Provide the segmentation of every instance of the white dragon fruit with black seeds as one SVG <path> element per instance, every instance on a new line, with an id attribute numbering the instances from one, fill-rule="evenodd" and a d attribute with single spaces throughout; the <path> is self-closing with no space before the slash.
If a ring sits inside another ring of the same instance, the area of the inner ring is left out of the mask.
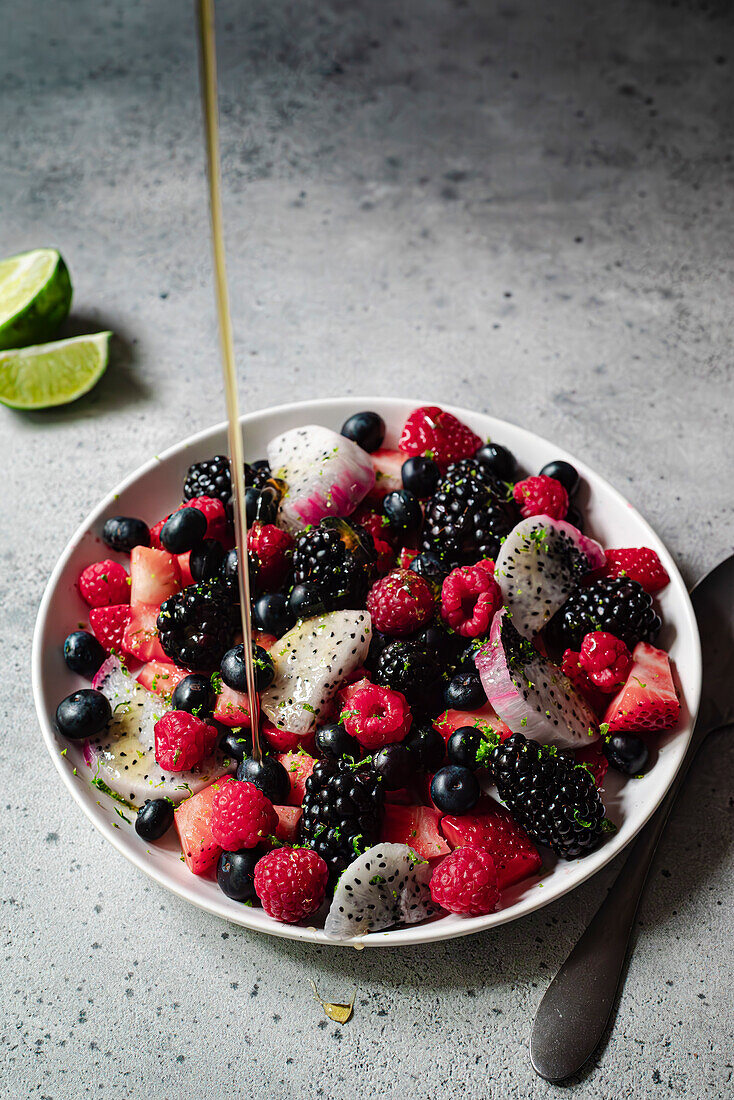
<path id="1" fill-rule="evenodd" d="M 112 709 L 112 716 L 105 730 L 87 744 L 85 758 L 96 779 L 129 802 L 139 806 L 147 798 L 169 798 L 176 803 L 201 789 L 235 767 L 235 762 L 227 763 L 220 752 L 216 752 L 204 768 L 174 774 L 164 772 L 156 762 L 154 725 L 169 708 L 161 697 L 143 687 L 124 668 L 114 655 L 105 661 L 94 678 L 93 686 L 108 698 Z"/>
<path id="2" fill-rule="evenodd" d="M 529 640 L 520 635 L 504 608 L 493 619 L 489 639 L 476 654 L 475 661 L 488 700 L 498 715 L 512 731 L 542 743 L 565 749 L 573 749 L 588 745 L 599 736 L 598 719 L 559 667 L 541 655 Z"/>
<path id="3" fill-rule="evenodd" d="M 366 610 L 342 610 L 304 620 L 287 632 L 269 651 L 274 667 L 274 681 L 261 697 L 262 711 L 279 728 L 301 736 L 314 728 L 346 677 L 365 662 L 371 638 L 371 616 Z"/>
<path id="4" fill-rule="evenodd" d="M 279 525 L 294 533 L 308 526 L 317 524 L 327 515 L 342 517 L 350 515 L 374 485 L 375 471 L 369 454 L 352 441 L 328 428 L 316 425 L 308 425 L 284 433 L 269 442 L 267 450 L 272 474 L 287 483 L 278 514 Z"/>
<path id="5" fill-rule="evenodd" d="M 541 630 L 563 604 L 585 574 L 602 566 L 605 561 L 605 552 L 596 541 L 584 535 L 571 524 L 545 516 L 534 516 L 517 523 L 504 542 L 495 562 L 495 576 L 502 590 L 504 603 L 518 632 L 525 637 L 530 637 Z"/>
<path id="6" fill-rule="evenodd" d="M 370 848 L 347 867 L 339 879 L 324 927 L 325 933 L 336 938 L 345 939 L 388 928 L 398 924 L 415 924 L 442 911 L 431 897 L 429 885 L 432 871 L 430 865 L 404 844 L 383 843 Z"/>

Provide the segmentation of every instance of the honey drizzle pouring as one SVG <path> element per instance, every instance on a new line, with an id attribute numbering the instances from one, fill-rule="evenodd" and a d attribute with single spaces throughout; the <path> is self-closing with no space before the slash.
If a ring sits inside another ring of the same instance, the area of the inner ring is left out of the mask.
<path id="1" fill-rule="evenodd" d="M 217 309 L 228 424 L 228 439 L 232 486 L 236 544 L 238 548 L 239 599 L 252 741 L 252 756 L 259 762 L 261 758 L 259 731 L 259 706 L 252 652 L 252 634 L 247 546 L 247 525 L 245 505 L 244 454 L 239 413 L 232 330 L 225 260 L 221 195 L 216 54 L 213 0 L 197 0 L 202 95 L 207 159 L 211 229 Z"/>

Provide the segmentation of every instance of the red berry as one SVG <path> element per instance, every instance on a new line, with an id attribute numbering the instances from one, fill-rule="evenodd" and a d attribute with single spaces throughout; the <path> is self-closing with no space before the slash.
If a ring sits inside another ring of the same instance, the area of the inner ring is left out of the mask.
<path id="1" fill-rule="evenodd" d="M 324 897 L 329 873 L 326 862 L 315 852 L 309 849 L 293 849 L 284 847 L 272 850 L 258 862 L 255 868 L 254 880 L 255 890 L 265 912 L 276 920 L 287 923 L 294 923 L 318 911 Z"/>
<path id="2" fill-rule="evenodd" d="M 108 558 L 89 566 L 83 570 L 78 579 L 78 586 L 81 596 L 90 607 L 99 608 L 130 603 L 130 582 L 127 572 L 121 564 Z"/>
<path id="3" fill-rule="evenodd" d="M 167 520 L 171 516 L 166 516 L 155 524 L 150 529 L 150 544 L 151 548 L 160 550 L 164 549 L 160 539 L 160 532 Z"/>
<path id="4" fill-rule="evenodd" d="M 189 500 L 182 504 L 180 508 L 195 508 L 203 512 L 207 520 L 206 538 L 214 539 L 222 543 L 227 542 L 229 534 L 224 504 L 218 499 L 205 496 L 201 496 Z"/>
<path id="5" fill-rule="evenodd" d="M 418 555 L 418 551 L 415 549 L 405 547 L 401 548 L 398 561 L 400 568 L 408 569 L 412 562 Z"/>
<path id="6" fill-rule="evenodd" d="M 374 539 L 391 542 L 395 539 L 395 534 L 390 527 L 387 517 L 383 513 L 375 511 L 363 503 L 349 516 L 349 522 L 362 527 L 370 533 Z"/>
<path id="7" fill-rule="evenodd" d="M 229 778 L 222 781 L 212 803 L 211 818 L 211 829 L 215 840 L 226 851 L 237 851 L 242 848 L 253 848 L 264 839 L 273 834 L 278 824 L 278 816 L 271 802 L 254 784 Z"/>
<path id="8" fill-rule="evenodd" d="M 434 611 L 434 598 L 429 585 L 422 577 L 410 570 L 404 569 L 397 569 L 373 585 L 367 597 L 366 606 L 371 615 L 373 628 L 383 633 L 393 636 L 402 636 L 411 634 L 425 625 L 432 619 Z"/>
<path id="9" fill-rule="evenodd" d="M 247 545 L 250 557 L 255 559 L 257 564 L 257 577 L 259 585 L 266 590 L 275 590 L 282 584 L 290 568 L 294 544 L 294 539 L 289 533 L 272 524 L 255 523 L 248 531 Z"/>
<path id="10" fill-rule="evenodd" d="M 657 554 L 653 549 L 647 547 L 606 549 L 606 564 L 604 568 L 604 575 L 615 578 L 624 577 L 637 581 L 649 593 L 654 595 L 666 587 L 670 579 Z"/>
<path id="11" fill-rule="evenodd" d="M 580 665 L 597 688 L 606 693 L 611 693 L 624 683 L 632 662 L 631 653 L 624 642 L 608 632 L 598 631 L 585 635 L 581 645 L 579 659 Z"/>
<path id="12" fill-rule="evenodd" d="M 536 873 L 541 868 L 541 858 L 535 846 L 525 831 L 514 819 L 506 808 L 489 799 L 482 811 L 458 816 L 444 816 L 441 822 L 441 829 L 453 849 L 467 846 L 479 848 L 489 853 L 494 861 L 500 890 Z"/>
<path id="13" fill-rule="evenodd" d="M 108 653 L 115 652 L 119 653 L 122 649 L 123 638 L 130 616 L 130 607 L 128 603 L 90 610 L 89 617 L 90 626 L 94 635 Z"/>
<path id="14" fill-rule="evenodd" d="M 155 759 L 164 771 L 177 773 L 191 769 L 205 760 L 211 753 L 216 745 L 218 734 L 216 729 L 188 712 L 172 710 L 166 713 L 154 726 L 155 744 Z"/>
<path id="15" fill-rule="evenodd" d="M 471 457 L 482 444 L 482 440 L 468 427 L 451 414 L 436 406 L 426 406 L 414 410 L 406 420 L 399 443 L 399 449 L 409 456 L 426 455 L 433 458 L 440 469 L 445 470 L 448 465 L 461 459 Z"/>
<path id="16" fill-rule="evenodd" d="M 411 711 L 404 696 L 399 692 L 389 688 L 367 683 L 350 691 L 346 707 L 339 716 L 346 731 L 352 736 L 366 749 L 370 751 L 380 748 L 385 745 L 403 740 L 410 728 L 412 721 Z"/>
<path id="17" fill-rule="evenodd" d="M 563 654 L 562 663 L 562 671 L 571 681 L 573 685 L 579 693 L 589 704 L 595 712 L 601 713 L 608 703 L 603 694 L 589 678 L 586 672 L 581 666 L 579 653 L 568 648 Z"/>
<path id="18" fill-rule="evenodd" d="M 377 555 L 377 559 L 376 568 L 379 575 L 383 576 L 390 572 L 395 566 L 395 553 L 392 547 L 389 543 L 378 538 L 374 538 L 374 544 Z"/>
<path id="19" fill-rule="evenodd" d="M 569 503 L 568 493 L 563 485 L 556 479 L 543 475 L 529 477 L 515 484 L 513 494 L 522 514 L 526 518 L 538 515 L 545 515 L 558 520 L 564 519 L 568 511 Z"/>
<path id="20" fill-rule="evenodd" d="M 494 615 L 502 606 L 502 592 L 491 570 L 492 562 L 482 562 L 472 566 L 462 566 L 455 569 L 446 577 L 443 583 L 441 596 L 441 615 L 447 625 L 464 637 L 477 637 L 488 630 Z"/>
<path id="21" fill-rule="evenodd" d="M 468 916 L 476 916 L 491 913 L 496 909 L 499 899 L 498 878 L 494 860 L 486 850 L 472 846 L 463 846 L 456 849 L 442 860 L 433 873 L 430 883 L 431 896 L 435 902 L 448 911 Z"/>
<path id="22" fill-rule="evenodd" d="M 596 787 L 600 789 L 609 766 L 609 762 L 601 747 L 602 741 L 598 740 L 590 744 L 574 750 L 574 755 L 576 762 L 586 767 L 592 774 Z"/>

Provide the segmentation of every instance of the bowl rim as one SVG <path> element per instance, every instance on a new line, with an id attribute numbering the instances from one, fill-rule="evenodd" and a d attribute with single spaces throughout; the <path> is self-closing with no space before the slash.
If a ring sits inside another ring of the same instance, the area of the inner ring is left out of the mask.
<path id="1" fill-rule="evenodd" d="M 694 648 L 687 672 L 693 686 L 685 694 L 691 722 L 674 736 L 678 757 L 667 785 L 642 809 L 639 820 L 621 844 L 619 834 L 589 856 L 569 864 L 574 870 L 569 883 L 559 883 L 549 892 L 537 888 L 534 894 L 495 913 L 484 916 L 419 924 L 401 929 L 370 933 L 350 940 L 334 940 L 321 929 L 300 925 L 287 925 L 272 921 L 265 926 L 261 912 L 244 907 L 230 912 L 230 899 L 196 895 L 197 877 L 191 875 L 191 885 L 177 882 L 146 859 L 146 850 L 129 845 L 127 837 L 109 821 L 94 815 L 86 788 L 75 782 L 64 762 L 43 700 L 44 662 L 43 638 L 52 620 L 53 603 L 57 585 L 74 551 L 117 497 L 160 464 L 226 430 L 224 421 L 190 435 L 142 464 L 107 493 L 78 526 L 61 553 L 49 577 L 37 613 L 32 644 L 31 677 L 36 710 L 44 742 L 55 767 L 72 798 L 95 827 L 123 857 L 153 880 L 184 900 L 224 920 L 266 935 L 339 947 L 400 947 L 437 942 L 473 934 L 519 919 L 542 908 L 580 886 L 614 859 L 633 839 L 657 809 L 675 779 L 691 739 L 700 703 L 702 679 L 702 652 L 697 623 L 686 585 L 672 556 L 649 523 L 619 490 L 579 459 L 543 436 L 498 417 L 441 402 L 440 407 L 458 417 L 483 416 L 501 427 L 506 425 L 522 444 L 542 444 L 554 450 L 557 458 L 571 462 L 590 484 L 598 483 L 631 513 L 662 550 L 661 559 L 671 579 L 671 585 L 682 598 L 681 609 Z M 383 409 L 427 406 L 431 402 L 400 396 L 350 395 L 284 403 L 240 415 L 240 422 L 245 426 L 266 416 L 284 416 L 297 412 L 307 415 L 327 406 L 353 412 L 361 407 Z"/>

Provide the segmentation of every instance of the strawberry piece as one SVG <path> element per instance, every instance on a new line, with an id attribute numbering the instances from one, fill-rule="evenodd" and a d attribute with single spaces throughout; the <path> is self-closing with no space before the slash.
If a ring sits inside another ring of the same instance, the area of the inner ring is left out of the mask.
<path id="1" fill-rule="evenodd" d="M 312 773 L 316 760 L 305 752 L 291 751 L 277 755 L 277 759 L 284 767 L 288 775 L 291 787 L 288 803 L 294 806 L 301 806 L 304 798 L 306 780 Z"/>
<path id="2" fill-rule="evenodd" d="M 437 406 L 425 406 L 414 410 L 406 420 L 399 442 L 399 448 L 406 456 L 426 455 L 434 460 L 441 470 L 445 470 L 451 463 L 473 456 L 483 441 L 466 425 Z"/>
<path id="3" fill-rule="evenodd" d="M 367 500 L 380 501 L 389 493 L 403 488 L 402 479 L 402 466 L 406 457 L 401 451 L 382 448 L 369 455 L 375 471 L 376 477 L 374 485 L 368 494 Z"/>
<path id="4" fill-rule="evenodd" d="M 669 657 L 665 652 L 645 642 L 639 642 L 632 654 L 633 663 L 626 682 L 611 702 L 604 716 L 604 721 L 609 727 L 609 732 L 624 731 L 653 731 L 670 729 L 678 721 L 680 714 L 680 703 L 673 680 Z"/>
<path id="5" fill-rule="evenodd" d="M 654 595 L 666 587 L 670 579 L 657 554 L 653 549 L 646 547 L 628 548 L 610 549 L 606 551 L 606 562 L 603 574 L 612 577 L 627 577 L 638 582 L 649 593 Z"/>
<path id="6" fill-rule="evenodd" d="M 172 663 L 153 660 L 148 662 L 142 667 L 137 675 L 137 680 L 143 687 L 164 697 L 171 695 L 179 683 L 188 675 L 187 671 Z"/>
<path id="7" fill-rule="evenodd" d="M 190 871 L 196 875 L 208 875 L 214 868 L 223 849 L 215 841 L 211 827 L 212 805 L 220 784 L 214 783 L 183 801 L 174 812 L 174 822 L 179 838 L 185 862 Z"/>
<path id="8" fill-rule="evenodd" d="M 90 609 L 89 620 L 92 632 L 108 654 L 114 652 L 122 652 L 124 635 L 130 616 L 130 606 L 125 604 L 99 608 Z"/>
<path id="9" fill-rule="evenodd" d="M 131 552 L 130 574 L 131 586 L 131 605 L 143 604 L 159 606 L 163 601 L 179 591 L 181 587 L 180 574 L 176 557 L 166 551 L 137 545 Z"/>
<path id="10" fill-rule="evenodd" d="M 139 604 L 131 608 L 122 638 L 121 647 L 124 652 L 144 662 L 157 661 L 163 663 L 170 663 L 161 646 L 158 636 L 157 628 L 158 606 Z"/>
<path id="11" fill-rule="evenodd" d="M 480 814 L 444 817 L 441 823 L 443 832 L 453 849 L 469 845 L 480 848 L 490 853 L 496 865 L 500 890 L 538 872 L 541 866 L 541 856 L 532 841 L 506 808 L 488 798 L 489 806 Z"/>
<path id="12" fill-rule="evenodd" d="M 418 805 L 404 805 L 388 803 L 385 808 L 381 837 L 383 842 L 404 844 L 411 848 L 423 859 L 432 859 L 446 854 L 451 850 L 440 832 L 441 812 L 434 808 Z"/>

